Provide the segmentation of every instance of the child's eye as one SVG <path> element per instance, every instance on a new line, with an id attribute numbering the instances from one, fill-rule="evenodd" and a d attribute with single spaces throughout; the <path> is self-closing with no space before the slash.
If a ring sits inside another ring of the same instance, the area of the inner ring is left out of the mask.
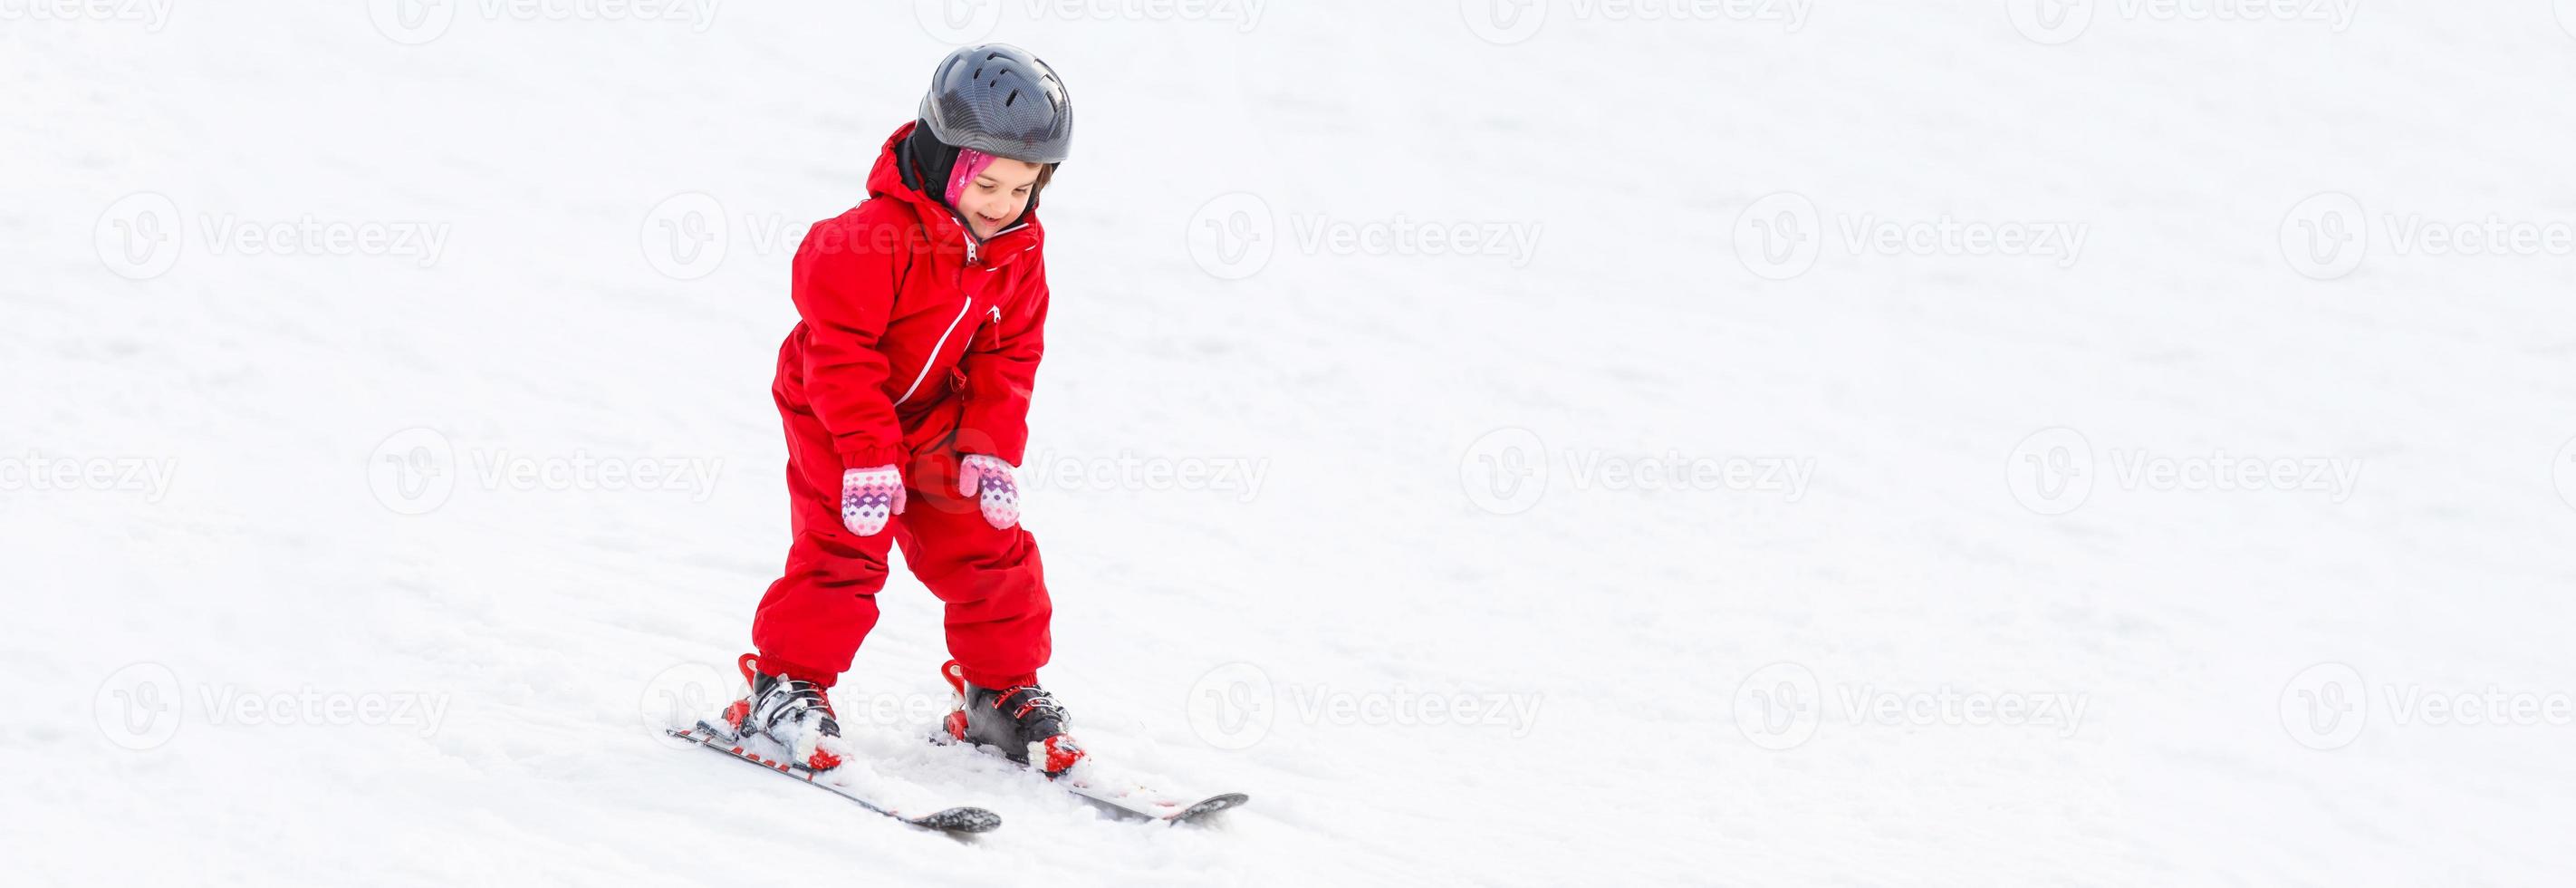
<path id="1" fill-rule="evenodd" d="M 1015 189 L 1013 193 L 1016 195 L 1025 195 L 1029 193 L 1030 188 L 1026 186 Z"/>

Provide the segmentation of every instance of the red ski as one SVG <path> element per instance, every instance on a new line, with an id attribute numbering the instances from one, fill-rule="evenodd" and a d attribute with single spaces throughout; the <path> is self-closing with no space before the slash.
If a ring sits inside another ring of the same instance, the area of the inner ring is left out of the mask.
<path id="1" fill-rule="evenodd" d="M 830 781 L 817 778 L 830 772 L 816 772 L 790 762 L 768 759 L 745 749 L 739 737 L 701 719 L 693 729 L 666 729 L 668 734 L 697 743 L 701 747 L 798 780 L 847 799 L 869 810 L 916 827 L 950 833 L 969 834 L 988 832 L 1001 826 L 1001 818 L 990 810 L 974 807 L 955 807 L 919 815 L 911 814 L 860 795 Z"/>

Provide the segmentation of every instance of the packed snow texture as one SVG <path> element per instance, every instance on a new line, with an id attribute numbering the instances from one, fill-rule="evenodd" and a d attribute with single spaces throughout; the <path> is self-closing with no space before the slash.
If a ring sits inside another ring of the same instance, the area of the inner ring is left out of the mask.
<path id="1" fill-rule="evenodd" d="M 671 3 L 0 1 L 0 586 L 8 627 L 0 652 L 0 855 L 12 884 L 481 885 L 1207 884 L 2546 885 L 2574 872 L 2576 671 L 2576 256 L 2576 3 L 1753 2 Z M 1076 152 L 1044 198 L 1054 304 L 1020 488 L 1057 605 L 1049 686 L 1094 756 L 1174 793 L 1249 792 L 1251 805 L 1183 830 L 1118 821 L 994 759 L 924 742 L 947 704 L 937 603 L 900 568 L 880 598 L 886 614 L 835 697 L 861 761 L 845 779 L 905 798 L 1000 811 L 1002 830 L 964 843 L 916 831 L 660 736 L 728 699 L 755 602 L 787 547 L 783 444 L 768 390 L 802 229 L 847 208 L 944 51 L 983 38 L 1031 46 L 1062 72 L 1079 108 Z"/>

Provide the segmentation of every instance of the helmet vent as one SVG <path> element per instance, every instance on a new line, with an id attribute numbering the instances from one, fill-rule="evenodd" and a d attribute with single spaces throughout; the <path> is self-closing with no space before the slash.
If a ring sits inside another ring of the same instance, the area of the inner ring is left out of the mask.
<path id="1" fill-rule="evenodd" d="M 1015 88 L 1006 99 L 1005 103 L 1005 107 L 1011 107 L 1020 93 Z"/>

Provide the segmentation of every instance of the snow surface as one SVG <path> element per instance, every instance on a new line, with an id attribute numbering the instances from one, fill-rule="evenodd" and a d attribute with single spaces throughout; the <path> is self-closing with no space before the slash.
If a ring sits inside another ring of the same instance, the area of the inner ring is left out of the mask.
<path id="1" fill-rule="evenodd" d="M 2244 20 L 2118 0 L 2056 8 L 1978 0 L 1658 5 L 1445 3 L 1001 4 L 740 2 L 657 21 L 621 5 L 295 2 L 106 5 L 0 0 L 0 621 L 0 864 L 12 884 L 800 885 L 915 884 L 2539 885 L 2571 870 L 2576 616 L 2576 261 L 2548 240 L 2576 218 L 2576 2 L 2369 2 L 2332 21 Z M 919 742 L 945 703 L 936 604 L 906 576 L 837 698 L 869 763 L 849 778 L 907 798 L 993 807 L 1008 824 L 970 843 L 919 833 L 659 737 L 660 726 L 717 707 L 786 540 L 779 429 L 767 392 L 796 236 L 859 198 L 866 169 L 949 43 L 985 34 L 1037 48 L 1072 84 L 1082 141 L 1046 200 L 1055 302 L 1023 493 L 1059 606 L 1050 685 L 1094 751 L 1160 786 L 1254 797 L 1200 830 L 1119 823 L 994 762 Z M 2068 262 L 1957 242 L 1889 256 L 1843 238 L 1864 216 L 1920 228 L 2062 222 L 2086 235 Z M 2521 226 L 2524 256 L 2441 253 L 2409 219 Z M 1404 224 L 1472 225 L 1474 250 L 1408 253 L 1362 235 Z M 2289 459 L 2292 490 L 2209 489 L 2208 467 Z"/>

